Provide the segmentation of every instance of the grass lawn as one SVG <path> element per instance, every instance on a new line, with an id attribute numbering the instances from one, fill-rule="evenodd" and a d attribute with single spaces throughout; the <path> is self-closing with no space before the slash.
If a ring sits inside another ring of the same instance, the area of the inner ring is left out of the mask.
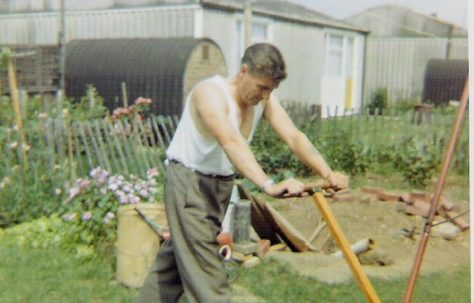
<path id="1" fill-rule="evenodd" d="M 37 303 L 70 302 L 109 303 L 124 302 L 136 302 L 137 291 L 120 286 L 113 282 L 113 272 L 109 262 L 98 260 L 84 262 L 58 251 L 43 251 L 31 249 L 24 249 L 9 244 L 0 246 L 0 289 L 0 303 L 32 302 Z M 334 286 L 321 283 L 313 279 L 300 276 L 287 267 L 276 261 L 269 259 L 257 267 L 250 269 L 241 269 L 237 283 L 268 302 L 275 303 L 332 302 L 343 303 L 366 302 L 357 284 L 353 283 Z M 420 277 L 417 284 L 413 302 L 443 303 L 448 302 L 470 302 L 470 270 L 467 266 L 452 273 L 445 273 Z M 406 288 L 407 280 L 385 281 L 376 280 L 372 282 L 382 302 L 401 302 Z"/>
<path id="2" fill-rule="evenodd" d="M 301 303 L 305 302 L 338 303 L 347 303 L 366 302 L 365 297 L 356 283 L 345 284 L 336 286 L 325 284 L 313 279 L 300 276 L 277 261 L 269 260 L 252 269 L 241 269 L 238 282 L 260 297 L 265 298 L 266 302 L 279 303 Z M 417 282 L 412 303 L 428 302 L 432 303 L 463 302 L 470 302 L 470 268 L 466 266 L 452 273 L 446 273 L 420 277 Z M 402 302 L 408 278 L 402 280 L 386 281 L 377 280 L 371 281 L 381 301 L 385 303 L 394 302 Z"/>
<path id="3" fill-rule="evenodd" d="M 136 302 L 136 292 L 114 284 L 113 279 L 113 272 L 110 264 L 104 260 L 95 260 L 85 262 L 59 251 L 50 251 L 21 248 L 13 245 L 0 242 L 0 294 L 0 303 L 69 303 L 83 302 L 92 303 L 115 302 Z"/>

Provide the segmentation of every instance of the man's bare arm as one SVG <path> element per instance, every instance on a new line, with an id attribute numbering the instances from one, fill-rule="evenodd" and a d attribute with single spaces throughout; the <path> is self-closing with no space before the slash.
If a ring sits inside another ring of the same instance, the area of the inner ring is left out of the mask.
<path id="1" fill-rule="evenodd" d="M 197 87 L 194 91 L 193 98 L 191 100 L 195 115 L 192 119 L 197 119 L 204 128 L 206 132 L 211 134 L 217 140 L 224 150 L 229 159 L 239 172 L 259 187 L 262 187 L 269 179 L 256 160 L 247 142 L 237 129 L 232 124 L 228 117 L 225 98 L 224 94 L 212 84 L 204 84 Z M 289 181 L 266 187 L 265 192 L 270 195 L 274 196 L 278 196 L 284 192 L 291 193 L 301 192 L 302 188 L 302 184 L 294 179 Z"/>
<path id="2" fill-rule="evenodd" d="M 294 124 L 284 109 L 275 96 L 272 95 L 269 100 L 265 109 L 264 115 L 266 120 L 271 124 L 273 128 L 286 143 L 299 159 L 306 165 L 311 168 L 332 185 L 338 188 L 344 188 L 348 186 L 348 178 L 342 174 L 333 172 L 332 170 L 323 157 L 316 148 L 309 140 L 306 135 L 299 130 Z"/>

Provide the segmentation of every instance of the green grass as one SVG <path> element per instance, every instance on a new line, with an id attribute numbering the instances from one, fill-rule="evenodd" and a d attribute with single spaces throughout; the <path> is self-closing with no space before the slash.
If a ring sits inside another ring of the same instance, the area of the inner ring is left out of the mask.
<path id="1" fill-rule="evenodd" d="M 97 303 L 136 302 L 137 291 L 120 286 L 113 282 L 113 272 L 109 262 L 105 260 L 80 261 L 60 251 L 45 251 L 30 249 L 25 249 L 9 244 L 1 243 L 0 252 L 0 303 L 33 302 L 57 303 L 79 302 Z M 291 269 L 275 260 L 267 259 L 260 266 L 250 269 L 240 269 L 240 277 L 236 282 L 267 302 L 276 303 L 300 303 L 309 302 L 346 303 L 367 302 L 357 284 L 353 283 L 337 285 L 328 285 L 311 278 L 300 276 Z M 428 302 L 433 303 L 457 302 L 455 303 L 470 302 L 470 268 L 466 266 L 453 272 L 422 276 L 418 279 L 412 303 Z M 406 279 L 389 281 L 375 280 L 371 281 L 383 303 L 401 302 L 406 288 Z"/>
<path id="2" fill-rule="evenodd" d="M 85 262 L 59 251 L 51 251 L 20 248 L 11 244 L 6 244 L 4 240 L 0 245 L 0 299 L 0 303 L 43 303 L 66 303 L 70 302 L 77 303 L 85 302 L 89 303 L 116 302 L 136 302 L 136 291 L 125 288 L 113 283 L 113 272 L 110 264 L 104 260 L 94 260 Z"/>
<path id="3" fill-rule="evenodd" d="M 365 297 L 356 283 L 337 285 L 328 285 L 311 278 L 303 277 L 274 260 L 267 260 L 254 269 L 241 269 L 238 283 L 246 287 L 255 294 L 263 298 L 268 302 L 277 303 L 302 303 L 306 302 L 337 303 L 346 303 L 366 302 Z M 457 302 L 455 303 L 470 302 L 470 268 L 466 266 L 452 273 L 446 273 L 420 277 L 417 282 L 412 303 L 418 303 L 426 302 L 435 303 Z M 375 289 L 382 302 L 386 303 L 395 302 L 402 302 L 408 280 L 402 280 L 386 281 L 376 280 L 372 282 Z"/>

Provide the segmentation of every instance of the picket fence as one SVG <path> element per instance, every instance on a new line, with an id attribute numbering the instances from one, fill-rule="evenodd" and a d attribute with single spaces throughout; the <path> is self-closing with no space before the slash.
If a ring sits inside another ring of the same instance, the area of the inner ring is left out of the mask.
<path id="1" fill-rule="evenodd" d="M 41 167 L 41 174 L 62 174 L 65 180 L 87 175 L 90 170 L 99 166 L 115 174 L 132 174 L 144 177 L 148 169 L 154 167 L 163 169 L 164 152 L 171 140 L 178 122 L 178 117 L 151 115 L 145 119 L 132 118 L 127 120 L 113 121 L 109 118 L 82 122 L 72 121 L 66 117 L 44 119 L 37 130 L 26 130 L 26 134 L 36 131 L 36 137 L 30 136 L 26 141 L 31 145 L 25 159 L 18 144 L 19 139 L 10 131 L 0 137 L 5 142 L 0 142 L 5 156 L 0 163 L 0 171 L 2 175 L 8 175 L 9 171 L 16 166 L 24 167 L 29 164 Z M 434 146 L 443 154 L 450 137 L 454 115 L 432 115 L 424 117 L 415 111 L 403 112 L 385 111 L 382 115 L 378 115 L 378 111 L 371 115 L 367 112 L 348 112 L 342 116 L 335 116 L 323 119 L 301 106 L 288 107 L 289 114 L 298 126 L 310 124 L 311 128 L 304 131 L 313 131 L 319 137 L 329 140 L 341 139 L 354 140 L 369 146 L 384 144 L 392 144 L 410 139 L 421 146 L 426 145 Z M 465 122 L 464 129 L 459 141 L 454 160 L 454 167 L 468 165 L 469 146 L 467 124 Z"/>

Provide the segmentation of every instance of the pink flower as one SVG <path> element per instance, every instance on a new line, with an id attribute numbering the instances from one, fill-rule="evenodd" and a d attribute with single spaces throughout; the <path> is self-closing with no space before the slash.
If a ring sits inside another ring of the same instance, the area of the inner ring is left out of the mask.
<path id="1" fill-rule="evenodd" d="M 147 173 L 148 180 L 152 178 L 160 175 L 158 168 L 150 168 Z"/>
<path id="2" fill-rule="evenodd" d="M 92 217 L 92 212 L 88 211 L 86 212 L 82 215 L 82 220 L 85 221 L 89 221 Z"/>
<path id="3" fill-rule="evenodd" d="M 80 188 L 76 187 L 72 187 L 69 191 L 69 198 L 72 199 L 76 197 L 80 192 Z"/>
<path id="4" fill-rule="evenodd" d="M 146 98 L 140 97 L 138 98 L 133 102 L 137 105 L 150 105 L 152 103 L 152 99 L 150 98 Z"/>
<path id="5" fill-rule="evenodd" d="M 76 180 L 75 185 L 79 187 L 79 189 L 83 190 L 87 189 L 90 185 L 90 180 L 85 178 L 80 178 Z"/>

